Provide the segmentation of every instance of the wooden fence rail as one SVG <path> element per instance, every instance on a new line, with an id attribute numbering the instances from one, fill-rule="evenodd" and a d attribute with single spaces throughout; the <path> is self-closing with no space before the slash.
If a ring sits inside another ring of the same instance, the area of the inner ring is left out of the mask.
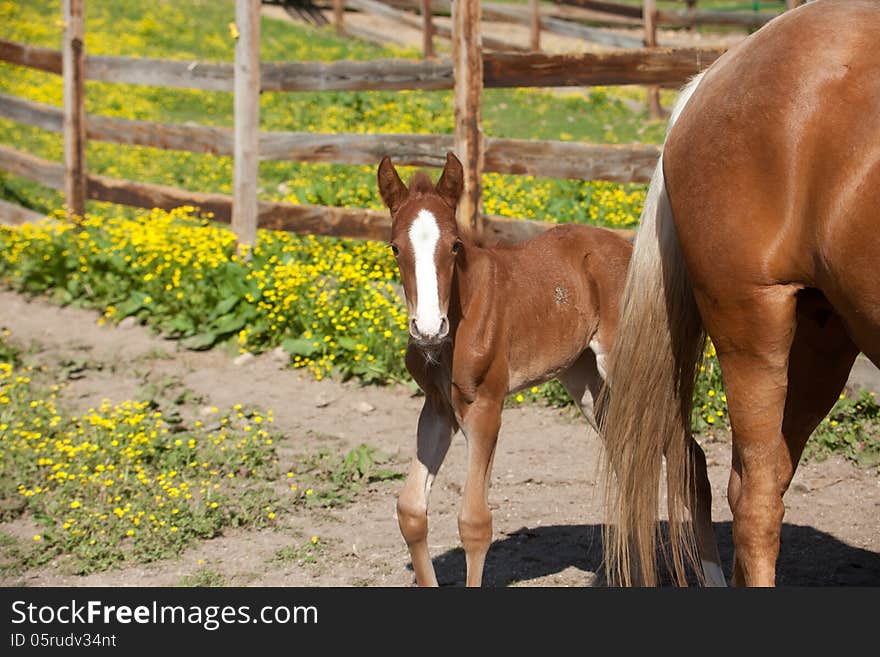
<path id="1" fill-rule="evenodd" d="M 559 54 L 529 53 L 487 53 L 483 55 L 484 85 L 493 88 L 655 84 L 679 86 L 723 54 L 725 48 L 656 48 L 652 49 L 631 49 L 599 53 Z M 453 88 L 452 62 L 447 59 L 418 61 L 390 60 L 321 62 L 264 62 L 261 66 L 261 91 L 422 90 L 444 90 Z M 98 56 L 86 56 L 86 80 L 214 91 L 233 91 L 233 63 Z M 0 39 L 0 60 L 54 73 L 61 73 L 61 52 Z"/>
<path id="2" fill-rule="evenodd" d="M 553 141 L 486 138 L 485 171 L 489 172 L 587 180 L 603 180 L 619 182 L 649 182 L 660 148 L 654 145 L 612 145 Z M 332 134 L 271 131 L 259 133 L 260 160 L 313 162 L 372 166 L 387 154 L 399 165 L 443 167 L 446 152 L 454 149 L 453 135 L 376 134 L 338 133 Z M 233 136 L 231 128 L 174 124 L 87 115 L 87 139 L 107 142 L 226 156 L 233 155 Z M 56 133 L 62 130 L 62 113 L 60 108 L 0 93 L 0 117 Z"/>
<path id="3" fill-rule="evenodd" d="M 775 13 L 744 12 L 701 10 L 659 10 L 656 15 L 658 25 L 673 27 L 687 27 L 699 25 L 709 25 L 739 27 L 749 29 L 757 29 L 776 17 Z M 634 19 L 643 19 L 643 11 L 641 6 L 596 0 L 553 0 L 556 4 L 573 6 L 609 15 Z"/>
<path id="4" fill-rule="evenodd" d="M 32 223 L 43 219 L 44 215 L 16 204 L 0 199 L 0 225 L 10 225 L 14 226 L 26 223 Z"/>
<path id="5" fill-rule="evenodd" d="M 309 234 L 380 241 L 388 240 L 390 232 L 390 218 L 386 211 L 261 201 L 259 205 L 258 226 L 262 228 Z M 146 183 L 89 174 L 87 180 L 87 197 L 93 200 L 149 209 L 158 208 L 169 210 L 182 206 L 193 206 L 212 213 L 216 222 L 231 223 L 233 197 L 225 194 L 199 192 L 150 183 Z M 64 185 L 64 168 L 62 164 L 48 161 L 0 144 L 0 169 L 37 182 L 56 190 L 62 190 Z M 513 242 L 521 241 L 546 230 L 550 223 L 495 216 L 485 217 L 487 234 L 492 238 Z M 22 209 L 15 206 L 13 216 L 20 215 Z M 624 236 L 631 237 L 634 231 L 620 231 Z M 33 220 L 33 215 L 25 211 L 28 220 Z M 4 208 L 0 206 L 0 214 L 5 214 Z"/>

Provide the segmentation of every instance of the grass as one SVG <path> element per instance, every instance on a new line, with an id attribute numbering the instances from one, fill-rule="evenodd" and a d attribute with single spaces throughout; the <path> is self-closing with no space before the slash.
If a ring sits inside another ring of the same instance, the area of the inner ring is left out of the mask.
<path id="1" fill-rule="evenodd" d="M 286 546 L 277 550 L 273 558 L 273 562 L 281 564 L 294 564 L 299 566 L 316 563 L 324 548 L 324 544 L 319 540 L 317 536 L 313 536 L 308 540 L 299 545 Z"/>
<path id="2" fill-rule="evenodd" d="M 183 577 L 180 581 L 179 586 L 184 587 L 198 588 L 221 587 L 228 586 L 228 582 L 222 573 L 207 567 L 201 567 L 191 574 Z"/>
<path id="3" fill-rule="evenodd" d="M 402 479 L 404 475 L 392 468 L 387 466 L 388 458 L 379 453 L 376 449 L 364 443 L 342 455 L 332 450 L 320 450 L 303 458 L 296 469 L 307 486 L 305 492 L 307 504 L 324 507 L 333 507 L 348 503 L 370 483 Z"/>
<path id="4" fill-rule="evenodd" d="M 833 454 L 839 455 L 861 466 L 868 467 L 880 467 L 880 407 L 873 392 L 861 391 L 857 395 L 849 397 L 842 395 L 832 410 L 815 431 L 804 452 L 804 459 L 822 460 Z"/>
<path id="5" fill-rule="evenodd" d="M 117 404 L 104 403 L 77 416 L 58 404 L 59 385 L 47 383 L 64 377 L 62 371 L 33 370 L 17 359 L 16 352 L 4 339 L 0 352 L 0 491 L 4 522 L 26 514 L 39 528 L 26 552 L 28 565 L 63 555 L 69 571 L 84 574 L 132 559 L 148 561 L 178 554 L 195 540 L 216 535 L 226 527 L 243 525 L 258 526 L 271 524 L 275 514 L 297 503 L 293 494 L 279 498 L 274 490 L 280 478 L 272 433 L 265 429 L 272 416 L 238 408 L 186 426 L 179 418 L 147 402 L 127 401 Z"/>

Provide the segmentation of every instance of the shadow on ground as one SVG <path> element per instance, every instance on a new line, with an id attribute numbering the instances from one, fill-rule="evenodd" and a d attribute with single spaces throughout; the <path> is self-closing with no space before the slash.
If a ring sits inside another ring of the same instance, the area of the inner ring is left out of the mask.
<path id="1" fill-rule="evenodd" d="M 520 529 L 493 543 L 487 557 L 483 580 L 484 586 L 499 587 L 546 577 L 573 567 L 587 573 L 599 573 L 602 568 L 601 525 L 558 525 Z M 783 586 L 880 586 L 880 554 L 844 543 L 831 535 L 807 526 L 784 524 L 782 531 L 782 546 L 777 566 L 777 584 Z M 440 586 L 463 586 L 465 574 L 465 560 L 462 548 L 455 548 L 435 557 L 434 564 Z M 716 534 L 726 574 L 730 576 L 733 553 L 730 522 L 715 523 Z"/>

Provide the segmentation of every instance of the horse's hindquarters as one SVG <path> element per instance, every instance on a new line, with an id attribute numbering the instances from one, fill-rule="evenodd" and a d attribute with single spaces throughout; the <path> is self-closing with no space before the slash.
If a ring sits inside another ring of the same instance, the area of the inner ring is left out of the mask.
<path id="1" fill-rule="evenodd" d="M 729 488 L 736 548 L 735 581 L 760 585 L 773 584 L 785 493 L 808 435 L 834 403 L 858 348 L 880 356 L 880 292 L 874 266 L 880 256 L 880 234 L 877 230 L 880 174 L 880 57 L 875 41 L 880 31 L 880 4 L 873 2 L 819 2 L 775 20 L 711 67 L 671 131 L 664 150 L 666 182 L 678 238 L 704 326 L 715 344 L 724 377 L 734 438 L 734 465 Z"/>

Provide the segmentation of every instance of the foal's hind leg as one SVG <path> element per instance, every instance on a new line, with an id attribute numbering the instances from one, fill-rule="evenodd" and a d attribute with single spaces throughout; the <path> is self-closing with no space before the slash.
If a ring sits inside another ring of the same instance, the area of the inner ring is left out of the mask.
<path id="1" fill-rule="evenodd" d="M 438 586 L 427 543 L 428 528 L 427 507 L 431 486 L 447 453 L 454 430 L 449 410 L 445 402 L 435 395 L 428 395 L 419 418 L 416 456 L 413 460 L 403 489 L 398 498 L 397 506 L 398 522 L 409 549 L 417 584 L 421 586 Z"/>
<path id="2" fill-rule="evenodd" d="M 691 461 L 693 465 L 694 485 L 694 497 L 692 504 L 691 513 L 694 523 L 697 546 L 699 551 L 703 573 L 703 578 L 705 585 L 713 587 L 726 587 L 726 581 L 724 576 L 711 517 L 711 509 L 712 499 L 711 486 L 708 476 L 705 454 L 702 447 L 691 437 Z"/>
<path id="3" fill-rule="evenodd" d="M 785 489 L 793 476 L 808 438 L 836 402 L 850 372 L 858 350 L 849 337 L 840 318 L 820 294 L 810 291 L 799 294 L 797 310 L 797 327 L 789 357 L 787 390 L 782 427 L 787 452 L 780 453 L 777 468 L 782 475 Z M 742 490 L 742 464 L 735 462 L 731 475 L 728 492 L 731 508 L 736 508 Z M 739 558 L 735 557 L 734 582 L 740 584 L 746 582 Z"/>
<path id="4" fill-rule="evenodd" d="M 699 444 L 692 440 L 691 445 L 695 482 L 695 497 L 692 512 L 695 525 L 697 542 L 700 554 L 706 584 L 710 586 L 726 586 L 719 555 L 711 518 L 711 488 L 707 473 L 705 454 Z M 595 417 L 599 395 L 604 384 L 604 380 L 599 369 L 595 353 L 588 348 L 570 369 L 558 376 L 559 380 L 578 405 L 585 417 L 595 429 L 600 419 Z"/>
<path id="5" fill-rule="evenodd" d="M 598 366 L 596 354 L 590 349 L 586 349 L 570 368 L 559 375 L 558 379 L 578 406 L 584 416 L 593 428 L 598 432 L 598 419 L 596 415 L 597 403 L 604 381 Z"/>

